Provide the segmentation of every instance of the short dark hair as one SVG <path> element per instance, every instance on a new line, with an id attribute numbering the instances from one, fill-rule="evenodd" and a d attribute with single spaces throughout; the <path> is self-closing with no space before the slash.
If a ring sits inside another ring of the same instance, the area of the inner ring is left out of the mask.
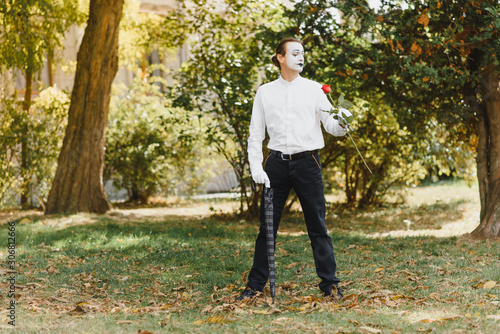
<path id="1" fill-rule="evenodd" d="M 302 41 L 298 40 L 299 39 L 288 37 L 290 38 L 285 38 L 279 42 L 279 43 L 276 48 L 276 52 L 274 56 L 272 58 L 272 63 L 281 70 L 280 64 L 277 58 L 277 55 L 280 54 L 283 56 L 286 54 L 286 44 L 289 42 L 296 42 L 301 44 L 302 46 Z"/>

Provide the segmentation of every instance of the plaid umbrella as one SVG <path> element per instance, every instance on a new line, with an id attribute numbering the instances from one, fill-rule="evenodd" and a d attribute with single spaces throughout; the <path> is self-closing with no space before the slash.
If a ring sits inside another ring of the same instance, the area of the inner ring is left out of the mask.
<path id="1" fill-rule="evenodd" d="M 271 188 L 264 187 L 265 217 L 267 232 L 266 236 L 267 238 L 267 248 L 269 271 L 269 279 L 271 296 L 274 304 L 275 290 L 276 290 L 275 283 L 275 258 L 274 239 L 273 206 L 273 189 Z"/>

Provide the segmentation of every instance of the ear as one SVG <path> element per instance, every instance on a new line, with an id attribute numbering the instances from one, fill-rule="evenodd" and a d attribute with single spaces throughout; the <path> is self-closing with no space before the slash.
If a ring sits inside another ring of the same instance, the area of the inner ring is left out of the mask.
<path id="1" fill-rule="evenodd" d="M 277 54 L 277 58 L 280 64 L 284 64 L 285 62 L 285 57 L 281 54 Z"/>

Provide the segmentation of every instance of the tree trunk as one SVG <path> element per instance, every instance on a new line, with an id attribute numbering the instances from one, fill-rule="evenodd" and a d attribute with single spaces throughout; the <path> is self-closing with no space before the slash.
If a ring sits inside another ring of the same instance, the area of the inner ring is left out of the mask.
<path id="1" fill-rule="evenodd" d="M 481 206 L 480 223 L 478 227 L 472 232 L 472 236 L 483 239 L 500 237 L 500 79 L 497 69 L 490 65 L 485 72 L 482 79 L 484 108 L 479 108 L 478 116 L 479 124 L 478 128 L 479 136 L 477 161 Z"/>
<path id="2" fill-rule="evenodd" d="M 476 162 L 477 164 L 477 175 L 478 179 L 481 210 L 480 213 L 480 221 L 482 221 L 486 213 L 486 195 L 488 192 L 488 146 L 489 146 L 487 117 L 486 107 L 478 103 L 478 102 L 475 98 L 472 105 L 473 110 L 478 118 L 478 142 Z"/>
<path id="3" fill-rule="evenodd" d="M 21 196 L 20 204 L 23 209 L 28 209 L 28 197 L 30 190 L 30 177 L 28 174 L 29 159 L 28 144 L 29 128 L 28 130 L 29 118 L 29 111 L 31 104 L 33 73 L 32 69 L 29 66 L 25 74 L 26 85 L 25 88 L 25 94 L 23 104 L 23 111 L 26 115 L 26 122 L 23 124 L 24 132 L 22 135 L 21 150 L 21 173 L 22 177 Z"/>
<path id="4" fill-rule="evenodd" d="M 71 213 L 76 212 L 87 212 L 104 213 L 109 210 L 111 206 L 104 191 L 102 177 L 104 162 L 104 154 L 105 136 L 110 97 L 111 85 L 118 69 L 118 42 L 119 24 L 122 14 L 124 0 L 91 0 L 87 27 L 77 57 L 77 67 L 68 118 L 68 122 L 55 176 L 45 212 L 47 214 L 59 212 Z"/>
<path id="5" fill-rule="evenodd" d="M 49 82 L 49 86 L 54 87 L 53 69 L 52 63 L 53 61 L 53 57 L 49 54 L 48 53 L 47 59 L 47 63 Z"/>

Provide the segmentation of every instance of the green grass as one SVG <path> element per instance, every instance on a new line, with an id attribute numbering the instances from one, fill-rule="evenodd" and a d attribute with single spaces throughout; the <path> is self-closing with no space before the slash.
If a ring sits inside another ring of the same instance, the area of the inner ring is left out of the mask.
<path id="1" fill-rule="evenodd" d="M 270 307 L 268 293 L 247 303 L 234 303 L 243 286 L 242 277 L 251 266 L 257 221 L 245 222 L 226 218 L 191 216 L 166 216 L 160 219 L 124 219 L 119 215 L 77 215 L 66 217 L 40 217 L 19 224 L 16 229 L 18 274 L 16 329 L 10 331 L 22 333 L 135 333 L 147 331 L 155 333 L 243 333 L 266 332 L 289 333 L 360 333 L 379 330 L 383 333 L 500 333 L 500 244 L 496 242 L 477 242 L 457 237 L 435 237 L 425 236 L 374 238 L 373 233 L 408 228 L 399 220 L 410 219 L 416 222 L 411 228 L 439 229 L 443 223 L 463 220 L 467 205 L 476 205 L 468 196 L 468 187 L 445 184 L 440 186 L 417 189 L 428 193 L 401 206 L 383 208 L 383 213 L 373 209 L 355 212 L 330 209 L 328 222 L 336 253 L 339 277 L 345 290 L 345 300 L 337 304 L 325 301 L 320 294 L 308 237 L 303 233 L 304 227 L 299 215 L 291 215 L 283 221 L 277 247 L 277 274 L 278 292 L 275 307 Z M 464 196 L 437 201 L 428 194 L 458 193 Z M 2 279 L 2 304 L 7 305 L 7 283 Z M 427 223 L 423 222 L 444 213 L 449 219 Z M 6 225 L 2 225 L 0 244 L 7 244 Z M 1 332 L 7 328 L 5 307 L 2 307 Z M 6 251 L 3 247 L 1 257 L 5 259 Z"/>

